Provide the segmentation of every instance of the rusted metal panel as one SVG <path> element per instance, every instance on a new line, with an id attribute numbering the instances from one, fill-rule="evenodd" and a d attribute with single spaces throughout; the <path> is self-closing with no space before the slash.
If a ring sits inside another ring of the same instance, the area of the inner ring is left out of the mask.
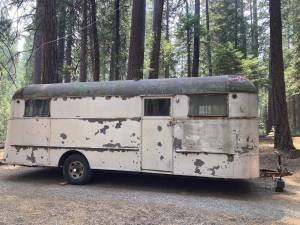
<path id="1" fill-rule="evenodd" d="M 119 150 L 111 151 L 113 150 L 94 149 L 84 148 L 80 149 L 74 148 L 75 149 L 59 148 L 49 148 L 49 153 L 50 161 L 49 159 L 50 166 L 57 167 L 60 159 L 63 155 L 69 151 L 74 150 L 81 153 L 88 159 L 90 167 L 93 169 L 120 170 L 121 171 L 141 171 L 141 166 L 140 151 L 133 151 Z"/>
<path id="2" fill-rule="evenodd" d="M 177 153 L 174 157 L 174 174 L 181 175 L 197 176 L 208 177 L 213 177 L 234 178 L 234 160 L 232 159 L 233 155 L 205 153 Z"/>
<path id="3" fill-rule="evenodd" d="M 17 99 L 19 100 L 13 100 L 11 104 L 11 118 L 23 118 L 25 109 L 25 101 L 21 99 Z"/>
<path id="4" fill-rule="evenodd" d="M 138 150 L 140 146 L 141 135 L 140 132 L 140 119 L 132 118 L 120 118 L 106 119 L 51 119 L 51 139 L 50 146 L 57 147 L 67 147 L 80 148 L 84 147 L 89 148 L 114 149 L 134 149 Z"/>
<path id="5" fill-rule="evenodd" d="M 187 118 L 188 113 L 189 109 L 189 97 L 186 95 L 176 95 L 173 99 L 173 117 L 176 118 Z"/>
<path id="6" fill-rule="evenodd" d="M 26 118 L 22 119 L 13 119 L 9 120 L 9 127 L 7 141 L 6 141 L 8 145 L 32 146 L 49 146 L 50 136 L 50 119 L 48 118 Z"/>
<path id="7" fill-rule="evenodd" d="M 52 99 L 51 104 L 51 114 L 50 112 L 52 118 L 126 118 L 141 117 L 141 98 L 139 97 L 126 98 L 117 96 L 108 96 L 106 97 L 96 97 L 74 98 L 70 97 L 60 98 L 56 98 Z"/>
<path id="8" fill-rule="evenodd" d="M 5 163 L 16 164 L 32 166 L 49 166 L 49 155 L 48 148 L 42 147 L 22 146 L 6 146 L 5 154 L 4 157 L 3 162 Z"/>
<path id="9" fill-rule="evenodd" d="M 230 132 L 231 128 L 230 124 L 230 120 L 218 119 L 200 119 L 196 120 L 176 120 L 174 127 L 174 147 L 175 151 L 196 152 L 224 153 L 229 154 L 234 153 L 234 145 L 232 132 Z"/>
<path id="10" fill-rule="evenodd" d="M 256 94 L 244 93 L 230 93 L 228 97 L 229 111 L 229 116 L 232 117 L 257 117 L 258 115 L 258 99 Z"/>
<path id="11" fill-rule="evenodd" d="M 223 75 L 225 76 L 206 77 L 184 78 L 157 79 L 143 80 L 110 81 L 102 82 L 80 82 L 55 84 L 31 85 L 21 89 L 16 92 L 13 97 L 14 99 L 51 97 L 69 97 L 67 96 L 76 97 L 84 97 L 91 96 L 89 97 L 102 96 L 130 96 L 153 95 L 165 95 L 205 93 L 219 93 L 240 92 L 257 93 L 257 90 L 253 84 L 245 78 L 241 76 L 237 76 Z"/>
<path id="12" fill-rule="evenodd" d="M 145 170 L 170 171 L 172 171 L 172 154 L 173 150 L 172 145 L 172 126 L 170 126 L 171 118 L 169 117 L 163 118 L 165 117 L 144 117 L 142 121 L 142 135 L 143 133 L 142 142 L 142 169 Z"/>

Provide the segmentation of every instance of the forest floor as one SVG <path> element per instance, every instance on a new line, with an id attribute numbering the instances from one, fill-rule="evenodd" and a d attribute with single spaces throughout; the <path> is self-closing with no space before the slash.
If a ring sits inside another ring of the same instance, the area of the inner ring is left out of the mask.
<path id="1" fill-rule="evenodd" d="M 0 224 L 300 224 L 300 158 L 292 159 L 287 155 L 283 155 L 283 163 L 294 172 L 293 176 L 285 177 L 286 187 L 284 193 L 277 193 L 273 191 L 273 184 L 269 178 L 262 178 L 246 181 L 236 181 L 213 179 L 203 179 L 183 178 L 167 176 L 148 175 L 106 172 L 97 172 L 95 178 L 91 184 L 83 186 L 74 186 L 64 184 L 60 169 L 15 167 L 4 165 L 0 166 Z M 262 168 L 276 168 L 277 162 L 271 139 L 265 139 L 260 142 L 260 162 Z M 294 138 L 295 145 L 300 149 L 300 138 Z"/>

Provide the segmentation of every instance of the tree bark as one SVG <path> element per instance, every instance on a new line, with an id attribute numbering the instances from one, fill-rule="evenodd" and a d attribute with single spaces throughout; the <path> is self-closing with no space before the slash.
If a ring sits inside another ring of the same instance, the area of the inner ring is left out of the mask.
<path id="1" fill-rule="evenodd" d="M 252 43 L 253 53 L 255 57 L 258 57 L 259 46 L 258 41 L 258 24 L 257 7 L 257 0 L 253 0 L 253 21 L 252 34 L 253 32 L 252 37 Z"/>
<path id="2" fill-rule="evenodd" d="M 34 64 L 33 83 L 35 84 L 39 84 L 41 83 L 42 69 L 42 59 L 43 61 L 42 54 L 42 24 L 43 10 L 44 12 L 42 0 L 36 0 L 36 8 L 35 21 L 36 29 L 34 39 Z"/>
<path id="3" fill-rule="evenodd" d="M 98 38 L 97 23 L 97 16 L 96 18 L 97 6 L 95 0 L 90 0 L 90 4 L 91 8 L 90 13 L 91 11 L 91 41 L 93 48 L 90 50 L 93 51 L 93 57 L 94 55 L 92 62 L 93 77 L 93 81 L 99 81 L 100 75 L 100 54 Z"/>
<path id="4" fill-rule="evenodd" d="M 187 76 L 190 77 L 192 76 L 192 67 L 191 50 L 191 30 L 189 25 L 185 27 L 188 29 L 186 30 L 187 46 Z M 185 1 L 185 5 L 186 15 L 188 18 L 189 14 L 189 4 L 187 0 Z"/>
<path id="5" fill-rule="evenodd" d="M 234 20 L 234 46 L 236 50 L 238 47 L 238 23 L 239 25 L 238 16 L 238 0 L 235 0 L 234 7 L 234 13 L 235 11 Z"/>
<path id="6" fill-rule="evenodd" d="M 160 50 L 161 40 L 162 18 L 163 12 L 164 0 L 153 0 L 154 9 L 153 16 L 153 26 L 152 24 L 153 35 L 152 50 L 150 60 L 150 66 L 149 79 L 158 79 L 159 69 Z"/>
<path id="7" fill-rule="evenodd" d="M 212 67 L 211 50 L 211 41 L 210 28 L 210 24 L 209 7 L 209 0 L 206 0 L 206 22 L 207 38 L 207 52 L 208 68 L 209 76 L 212 76 Z"/>
<path id="8" fill-rule="evenodd" d="M 134 79 L 138 80 L 139 79 L 143 79 L 144 54 L 145 31 L 145 13 L 146 7 L 145 0 L 133 0 L 132 16 L 131 21 L 131 29 L 130 42 L 129 53 L 128 66 L 127 79 L 129 80 Z"/>
<path id="9" fill-rule="evenodd" d="M 120 78 L 119 66 L 120 52 L 120 44 L 121 46 L 120 37 L 120 0 L 114 0 L 114 17 L 113 38 L 113 42 L 111 50 L 111 54 L 110 71 L 110 80 L 119 80 Z"/>
<path id="10" fill-rule="evenodd" d="M 82 0 L 82 18 L 81 33 L 81 37 L 80 56 L 80 74 L 79 81 L 82 82 L 86 82 L 87 80 L 87 34 L 88 36 L 87 27 L 87 0 Z"/>
<path id="11" fill-rule="evenodd" d="M 242 43 L 241 44 L 241 50 L 245 59 L 247 56 L 247 36 L 246 31 L 247 33 L 246 24 L 244 13 L 244 2 L 245 1 L 241 0 L 240 4 L 241 14 L 241 22 L 240 26 L 241 38 Z"/>
<path id="12" fill-rule="evenodd" d="M 43 66 L 42 83 L 57 83 L 58 81 L 57 64 L 57 45 L 56 40 L 57 36 L 56 17 L 56 0 L 44 0 L 43 14 L 42 18 L 43 22 L 42 24 L 43 56 Z"/>
<path id="13" fill-rule="evenodd" d="M 200 0 L 195 0 L 195 15 L 194 34 L 194 50 L 193 59 L 192 76 L 194 77 L 198 77 L 199 75 L 199 66 L 200 48 Z"/>
<path id="14" fill-rule="evenodd" d="M 275 131 L 274 146 L 275 148 L 287 151 L 295 148 L 292 141 L 290 129 L 288 121 L 287 106 L 285 89 L 284 72 L 283 62 L 282 41 L 282 32 L 281 9 L 281 5 L 280 0 L 269 0 L 270 24 L 270 43 L 271 65 L 272 83 L 272 87 L 274 107 L 275 121 L 274 119 Z"/>
<path id="15" fill-rule="evenodd" d="M 58 6 L 58 41 L 57 58 L 58 78 L 58 82 L 61 83 L 63 78 L 63 68 L 64 64 L 65 48 L 65 40 L 66 20 L 66 5 L 65 1 L 59 1 Z"/>
<path id="16" fill-rule="evenodd" d="M 166 40 L 169 44 L 170 40 L 170 29 L 169 25 L 170 15 L 170 0 L 166 0 Z M 167 62 L 165 66 L 165 78 L 169 78 L 170 76 L 170 69 L 169 62 Z"/>
<path id="17" fill-rule="evenodd" d="M 71 80 L 72 63 L 72 54 L 73 38 L 74 20 L 74 16 L 75 12 L 74 5 L 70 4 L 67 9 L 68 9 L 68 22 L 67 31 L 68 35 L 66 37 L 66 50 L 65 55 L 66 70 L 64 80 L 64 82 L 69 83 Z"/>
<path id="18" fill-rule="evenodd" d="M 271 131 L 274 124 L 274 114 L 273 103 L 272 92 L 272 88 L 269 88 L 268 93 L 268 101 L 267 112 L 266 129 L 266 134 L 269 134 Z"/>

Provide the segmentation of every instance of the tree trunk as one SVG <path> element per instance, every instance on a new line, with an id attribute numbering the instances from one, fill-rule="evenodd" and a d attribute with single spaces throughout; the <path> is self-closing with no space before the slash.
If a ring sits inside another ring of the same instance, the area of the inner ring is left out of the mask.
<path id="1" fill-rule="evenodd" d="M 74 20 L 74 16 L 75 12 L 74 5 L 70 4 L 69 6 L 68 4 L 68 24 L 67 31 L 68 35 L 66 37 L 66 58 L 65 56 L 66 64 L 66 71 L 65 73 L 64 82 L 69 83 L 71 80 L 72 62 L 72 54 L 73 38 Z"/>
<path id="2" fill-rule="evenodd" d="M 114 0 L 114 18 L 113 37 L 113 42 L 111 50 L 111 54 L 110 71 L 110 80 L 119 80 L 120 78 L 119 66 L 120 50 L 120 44 L 121 46 L 120 39 L 120 0 Z"/>
<path id="3" fill-rule="evenodd" d="M 238 47 L 238 23 L 239 25 L 238 16 L 238 0 L 235 0 L 234 7 L 235 16 L 234 17 L 234 46 L 236 50 Z"/>
<path id="4" fill-rule="evenodd" d="M 153 26 L 152 24 L 153 35 L 152 50 L 150 60 L 150 66 L 149 79 L 158 79 L 159 69 L 160 50 L 161 40 L 162 18 L 163 12 L 164 0 L 153 0 L 154 9 L 153 16 Z"/>
<path id="5" fill-rule="evenodd" d="M 186 30 L 187 40 L 186 38 L 187 44 L 187 76 L 190 77 L 192 76 L 192 67 L 191 50 L 191 30 L 189 25 L 185 27 L 188 29 Z M 186 15 L 188 18 L 189 14 L 189 4 L 187 0 L 185 1 L 186 11 Z"/>
<path id="6" fill-rule="evenodd" d="M 90 50 L 93 51 L 93 56 L 94 56 L 92 61 L 93 73 L 93 81 L 99 81 L 100 75 L 100 55 L 98 38 L 97 23 L 97 16 L 96 18 L 97 6 L 95 0 L 90 0 L 91 11 L 91 41 L 93 48 Z"/>
<path id="7" fill-rule="evenodd" d="M 291 97 L 291 111 L 292 117 L 291 132 L 292 134 L 296 134 L 297 126 L 297 118 L 296 103 L 296 96 L 294 95 L 292 96 Z"/>
<path id="8" fill-rule="evenodd" d="M 212 76 L 212 67 L 211 50 L 211 40 L 210 29 L 210 25 L 209 8 L 209 0 L 206 0 L 206 22 L 207 38 L 207 52 L 208 64 L 208 68 L 209 76 Z"/>
<path id="9" fill-rule="evenodd" d="M 253 23 L 252 32 L 253 32 L 252 36 L 253 40 L 252 38 L 252 43 L 253 53 L 255 57 L 258 57 L 259 46 L 258 43 L 258 24 L 257 7 L 257 0 L 253 0 Z"/>
<path id="10" fill-rule="evenodd" d="M 200 0 L 195 0 L 195 15 L 194 34 L 194 46 L 193 63 L 192 72 L 192 76 L 197 77 L 199 76 L 199 65 L 200 47 Z"/>
<path id="11" fill-rule="evenodd" d="M 275 131 L 274 146 L 275 148 L 287 151 L 291 149 L 295 149 L 291 136 L 288 120 L 287 107 L 285 88 L 284 73 L 283 61 L 282 42 L 282 32 L 281 11 L 281 7 L 280 0 L 269 0 L 270 24 L 270 43 L 271 65 L 272 83 L 272 87 L 274 107 L 275 121 L 274 119 Z"/>
<path id="12" fill-rule="evenodd" d="M 43 52 L 43 66 L 42 83 L 57 83 L 58 81 L 57 66 L 56 56 L 57 58 L 57 45 L 56 40 L 57 36 L 56 17 L 56 0 L 44 0 L 44 8 L 42 19 L 43 20 L 42 27 Z"/>
<path id="13" fill-rule="evenodd" d="M 39 84 L 41 83 L 42 69 L 42 59 L 43 61 L 42 54 L 42 22 L 43 10 L 44 12 L 42 0 L 36 0 L 36 8 L 35 21 L 36 29 L 34 39 L 34 64 L 33 83 L 35 84 Z"/>
<path id="14" fill-rule="evenodd" d="M 241 11 L 241 26 L 240 24 L 241 39 L 242 43 L 241 44 L 241 50 L 245 59 L 247 56 L 247 36 L 246 31 L 247 33 L 246 26 L 246 25 L 244 13 L 244 2 L 245 1 L 241 0 L 240 5 L 241 3 L 240 7 Z"/>
<path id="15" fill-rule="evenodd" d="M 80 74 L 79 81 L 82 82 L 86 82 L 87 80 L 87 34 L 88 36 L 87 27 L 87 0 L 82 0 L 82 18 L 81 33 L 80 60 Z"/>
<path id="16" fill-rule="evenodd" d="M 274 114 L 273 103 L 272 92 L 272 88 L 269 88 L 268 93 L 268 101 L 267 112 L 266 129 L 266 134 L 269 134 L 271 131 L 274 124 Z"/>
<path id="17" fill-rule="evenodd" d="M 169 44 L 170 40 L 170 29 L 169 25 L 170 15 L 170 3 L 169 1 L 171 0 L 166 0 L 166 40 Z M 170 70 L 169 61 L 168 61 L 165 66 L 165 78 L 169 78 L 170 76 Z"/>
<path id="18" fill-rule="evenodd" d="M 58 78 L 58 82 L 61 83 L 63 78 L 63 68 L 64 64 L 65 46 L 65 38 L 66 20 L 66 5 L 65 1 L 59 1 L 58 10 L 59 8 L 58 15 L 58 41 L 57 58 Z"/>
<path id="19" fill-rule="evenodd" d="M 130 42 L 129 53 L 128 66 L 127 79 L 129 80 L 134 79 L 138 80 L 139 79 L 143 79 L 144 54 L 145 31 L 145 15 L 146 7 L 145 9 L 146 4 L 145 0 L 133 0 L 132 16 L 131 21 L 131 29 Z"/>

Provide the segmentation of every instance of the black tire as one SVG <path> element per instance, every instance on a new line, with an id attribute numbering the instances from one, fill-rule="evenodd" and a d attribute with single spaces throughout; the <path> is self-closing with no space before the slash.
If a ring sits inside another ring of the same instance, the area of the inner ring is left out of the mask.
<path id="1" fill-rule="evenodd" d="M 90 168 L 89 164 L 85 157 L 79 154 L 73 154 L 69 156 L 68 156 L 64 162 L 63 167 L 63 175 L 65 179 L 66 180 L 70 183 L 74 185 L 80 185 L 88 183 L 91 180 L 92 176 L 92 172 Z"/>

